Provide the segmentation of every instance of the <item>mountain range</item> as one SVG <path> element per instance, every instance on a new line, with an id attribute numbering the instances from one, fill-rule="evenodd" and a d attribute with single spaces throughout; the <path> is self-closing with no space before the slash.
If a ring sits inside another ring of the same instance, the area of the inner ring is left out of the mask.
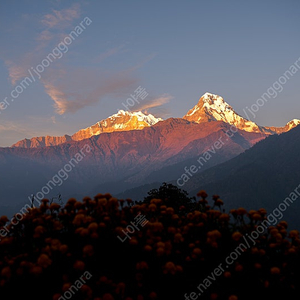
<path id="1" fill-rule="evenodd" d="M 59 145 L 67 142 L 83 140 L 102 133 L 109 132 L 121 131 L 138 130 L 151 126 L 162 120 L 161 118 L 156 118 L 151 114 L 147 115 L 141 112 L 133 112 L 133 113 L 119 109 L 118 113 L 111 116 L 104 120 L 100 121 L 93 125 L 87 128 L 80 130 L 71 136 L 67 135 L 57 137 L 53 136 L 34 137 L 30 139 L 24 139 L 12 145 L 12 147 L 29 148 L 34 148 Z"/>
<path id="2" fill-rule="evenodd" d="M 152 114 L 145 114 L 141 111 L 137 112 L 130 112 L 119 109 L 118 113 L 98 122 L 90 127 L 80 130 L 71 136 L 67 135 L 57 137 L 53 136 L 35 137 L 28 139 L 24 139 L 12 145 L 12 147 L 30 148 L 34 148 L 50 146 L 54 146 L 68 142 L 74 141 L 78 141 L 89 138 L 93 136 L 108 132 L 123 131 L 138 130 L 155 125 L 155 124 L 163 119 L 154 117 Z M 300 120 L 296 119 L 292 120 L 282 127 L 266 127 L 260 126 L 255 123 L 244 118 L 235 112 L 233 108 L 229 104 L 225 102 L 223 98 L 217 95 L 209 93 L 205 93 L 199 100 L 199 102 L 182 118 L 191 122 L 201 123 L 215 121 L 221 121 L 235 126 L 239 129 L 249 132 L 252 132 L 268 134 L 276 134 L 286 132 L 300 124 Z"/>
<path id="3" fill-rule="evenodd" d="M 198 103 L 182 118 L 171 118 L 164 120 L 139 112 L 130 112 L 120 111 L 116 114 L 70 136 L 66 135 L 61 137 L 41 137 L 22 140 L 11 147 L 0 148 L 0 166 L 2 171 L 0 175 L 0 209 L 9 213 L 16 212 L 16 208 L 10 209 L 14 205 L 18 206 L 28 202 L 31 194 L 35 195 L 45 187 L 53 177 L 64 173 L 60 171 L 81 152 L 83 148 L 89 147 L 90 151 L 67 172 L 67 176 L 60 175 L 60 182 L 52 185 L 50 191 L 44 197 L 51 198 L 60 193 L 66 198 L 71 197 L 79 198 L 88 195 L 94 195 L 101 191 L 121 195 L 128 197 L 135 195 L 139 200 L 145 195 L 146 189 L 164 181 L 177 182 L 186 172 L 186 167 L 197 165 L 197 172 L 186 182 L 181 180 L 185 188 L 193 193 L 204 186 L 213 189 L 213 183 L 202 179 L 198 180 L 198 176 L 213 169 L 245 152 L 251 151 L 255 143 L 259 145 L 272 138 L 277 138 L 277 134 L 287 132 L 298 125 L 300 121 L 295 119 L 283 127 L 262 127 L 238 115 L 228 103 L 221 97 L 213 94 L 207 93 L 200 98 Z"/>

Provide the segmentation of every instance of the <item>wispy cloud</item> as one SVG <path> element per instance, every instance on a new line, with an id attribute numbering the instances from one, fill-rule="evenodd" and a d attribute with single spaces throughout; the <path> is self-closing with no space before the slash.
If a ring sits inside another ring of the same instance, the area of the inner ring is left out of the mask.
<path id="1" fill-rule="evenodd" d="M 158 53 L 153 53 L 149 55 L 146 58 L 139 62 L 131 68 L 130 67 L 130 71 L 134 71 L 141 68 L 142 67 L 147 63 L 153 59 L 157 54 Z"/>
<path id="2" fill-rule="evenodd" d="M 77 3 L 66 9 L 58 10 L 53 10 L 52 13 L 44 15 L 39 21 L 43 26 L 45 28 L 36 36 L 35 41 L 35 45 L 31 52 L 23 53 L 17 58 L 8 57 L 4 58 L 5 64 L 7 65 L 10 81 L 14 86 L 17 82 L 17 81 L 27 76 L 28 76 L 28 69 L 31 67 L 36 65 L 40 60 L 44 58 L 45 54 L 44 48 L 49 47 L 54 43 L 58 43 L 65 34 L 64 32 L 67 28 L 71 28 L 74 20 L 80 17 L 81 12 L 79 3 Z"/>
<path id="3" fill-rule="evenodd" d="M 76 4 L 74 4 L 70 7 L 66 9 L 60 10 L 53 10 L 52 14 L 47 14 L 42 18 L 41 23 L 47 27 L 50 28 L 61 28 L 69 26 L 72 21 L 80 16 L 80 6 L 77 2 Z"/>
<path id="4" fill-rule="evenodd" d="M 52 135 L 56 136 L 60 134 L 56 130 L 53 131 L 54 127 L 50 128 L 49 124 L 53 124 L 52 123 L 51 117 L 47 118 L 36 118 L 33 116 L 27 116 L 28 119 L 23 121 L 7 121 L 1 120 L 0 127 L 1 140 L 0 141 L 0 147 L 8 147 L 20 140 L 26 138 L 30 138 L 36 136 L 41 136 Z M 47 125 L 44 125 L 46 121 Z"/>
<path id="5" fill-rule="evenodd" d="M 27 74 L 27 70 L 25 66 L 25 63 L 20 64 L 16 64 L 16 63 L 10 60 L 6 60 L 5 63 L 8 69 L 9 77 L 11 81 L 11 82 L 14 86 L 18 80 L 25 77 Z"/>
<path id="6" fill-rule="evenodd" d="M 70 70 L 67 72 L 61 72 L 60 76 L 48 76 L 42 80 L 46 92 L 54 102 L 55 112 L 61 115 L 67 113 L 74 113 L 83 108 L 97 103 L 105 97 L 110 96 L 118 97 L 122 94 L 124 97 L 137 81 L 130 73 L 124 71 L 112 74 L 99 74 L 95 71 L 81 70 Z M 60 72 L 55 72 L 56 75 Z"/>
<path id="7" fill-rule="evenodd" d="M 103 53 L 99 54 L 98 57 L 97 57 L 93 60 L 98 63 L 113 55 L 117 54 L 119 52 L 123 49 L 124 49 L 125 45 L 124 43 L 123 45 L 121 45 L 117 47 L 112 48 Z"/>
<path id="8" fill-rule="evenodd" d="M 3 133 L 5 132 L 10 133 L 15 133 L 20 134 L 23 136 L 29 134 L 34 134 L 34 131 L 33 131 L 25 126 L 24 124 L 20 124 L 16 122 L 6 121 L 2 121 L 0 125 L 0 132 Z"/>
<path id="9" fill-rule="evenodd" d="M 174 97 L 168 94 L 164 94 L 154 99 L 145 100 L 142 102 L 141 102 L 135 106 L 135 110 L 141 111 L 145 111 L 146 112 L 150 109 L 159 107 L 169 102 L 169 101 Z"/>

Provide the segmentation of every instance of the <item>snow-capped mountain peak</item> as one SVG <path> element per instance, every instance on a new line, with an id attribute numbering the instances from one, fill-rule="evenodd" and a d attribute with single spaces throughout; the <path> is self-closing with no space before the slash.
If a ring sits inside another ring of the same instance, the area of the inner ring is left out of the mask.
<path id="1" fill-rule="evenodd" d="M 296 119 L 292 120 L 282 127 L 276 127 L 260 126 L 255 123 L 244 118 L 237 113 L 235 111 L 222 97 L 211 93 L 207 92 L 202 96 L 200 97 L 199 101 L 183 118 L 189 121 L 192 121 L 198 123 L 214 121 L 222 121 L 229 124 L 233 125 L 239 129 L 249 132 L 259 132 L 267 134 L 278 134 L 286 132 L 299 125 L 300 125 L 300 120 Z"/>
<path id="2" fill-rule="evenodd" d="M 287 126 L 291 129 L 299 125 L 300 124 L 300 120 L 298 119 L 294 119 L 290 121 L 285 125 Z"/>
<path id="3" fill-rule="evenodd" d="M 87 128 L 83 129 L 72 135 L 72 140 L 80 140 L 94 136 L 106 132 L 122 131 L 137 130 L 143 129 L 144 127 L 148 127 L 153 125 L 162 120 L 161 118 L 157 118 L 150 114 L 145 114 L 140 111 L 136 112 L 132 112 L 120 110 L 118 112 L 105 119 L 100 121 L 93 125 Z"/>
<path id="4" fill-rule="evenodd" d="M 164 120 L 160 118 L 157 118 L 151 114 L 144 114 L 143 112 L 139 111 L 134 112 L 130 112 L 122 110 L 119 110 L 118 113 L 114 114 L 108 118 L 113 119 L 115 119 L 121 116 L 130 116 L 131 118 L 135 117 L 141 122 L 146 122 L 150 127 L 158 122 Z"/>
<path id="5" fill-rule="evenodd" d="M 55 137 L 37 137 L 30 139 L 24 139 L 11 146 L 14 147 L 35 148 L 40 147 L 57 145 L 65 142 L 72 141 L 78 141 L 89 138 L 104 133 L 109 133 L 117 131 L 121 131 L 140 130 L 146 127 L 149 127 L 163 120 L 161 118 L 157 118 L 151 114 L 146 114 L 140 111 L 135 112 L 131 112 L 120 110 L 117 113 L 112 115 L 107 118 L 102 120 L 91 126 L 80 130 L 71 136 Z"/>
<path id="6" fill-rule="evenodd" d="M 238 128 L 246 131 L 253 132 L 259 132 L 260 128 L 255 123 L 244 118 L 237 114 L 231 106 L 220 96 L 207 92 L 200 98 L 198 104 L 187 113 L 183 118 L 192 121 L 199 123 L 210 121 L 222 121 L 234 125 Z"/>

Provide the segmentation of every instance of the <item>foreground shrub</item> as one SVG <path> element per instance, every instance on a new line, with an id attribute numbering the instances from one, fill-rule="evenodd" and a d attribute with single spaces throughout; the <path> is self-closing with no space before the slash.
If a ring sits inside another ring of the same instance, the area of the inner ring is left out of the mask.
<path id="1" fill-rule="evenodd" d="M 215 194 L 209 206 L 206 193 L 202 191 L 197 195 L 201 198 L 194 205 L 194 210 L 190 211 L 183 205 L 175 209 L 163 200 L 155 198 L 145 203 L 134 204 L 131 200 L 119 200 L 108 194 L 99 194 L 92 199 L 87 197 L 81 202 L 71 198 L 63 208 L 43 200 L 40 208 L 32 208 L 17 225 L 7 224 L 8 219 L 3 216 L 0 220 L 3 229 L 5 225 L 9 233 L 0 241 L 0 296 L 5 295 L 4 299 L 21 299 L 25 296 L 35 299 L 67 299 L 71 295 L 72 299 L 114 300 L 123 299 L 186 299 L 193 292 L 197 292 L 197 299 L 270 299 L 299 299 L 300 265 L 299 255 L 300 243 L 299 232 L 295 230 L 288 232 L 288 223 L 281 221 L 275 223 L 259 234 L 252 234 L 266 224 L 267 212 L 263 209 L 248 212 L 241 207 L 228 213 L 224 212 L 222 200 Z M 222 267 L 218 275 L 214 275 L 214 271 L 218 266 Z M 199 286 L 206 280 L 206 288 Z"/>

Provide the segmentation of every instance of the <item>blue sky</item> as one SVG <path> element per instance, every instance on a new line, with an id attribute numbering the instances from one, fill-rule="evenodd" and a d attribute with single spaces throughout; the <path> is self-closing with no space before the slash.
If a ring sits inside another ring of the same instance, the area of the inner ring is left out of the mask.
<path id="1" fill-rule="evenodd" d="M 207 91 L 221 95 L 239 114 L 245 116 L 243 109 L 252 105 L 300 57 L 299 20 L 300 2 L 296 0 L 275 1 L 120 1 L 7 1 L 0 2 L 0 102 L 7 98 L 8 105 L 0 107 L 0 146 L 9 146 L 21 139 L 36 136 L 72 134 L 101 120 L 116 112 L 137 87 L 142 86 L 149 94 L 142 104 L 132 109 L 142 108 L 160 117 L 181 117 L 196 104 L 200 96 Z M 282 87 L 282 91 L 260 108 L 253 120 L 261 125 L 283 126 L 291 119 L 300 118 L 300 69 Z M 86 26 L 69 45 L 61 45 L 61 55 L 57 52 L 55 58 L 39 75 L 34 75 L 36 79 L 19 93 L 12 103 L 10 94 L 29 73 L 28 69 L 35 68 L 81 23 Z M 86 18 L 92 21 L 88 26 L 85 22 Z"/>

